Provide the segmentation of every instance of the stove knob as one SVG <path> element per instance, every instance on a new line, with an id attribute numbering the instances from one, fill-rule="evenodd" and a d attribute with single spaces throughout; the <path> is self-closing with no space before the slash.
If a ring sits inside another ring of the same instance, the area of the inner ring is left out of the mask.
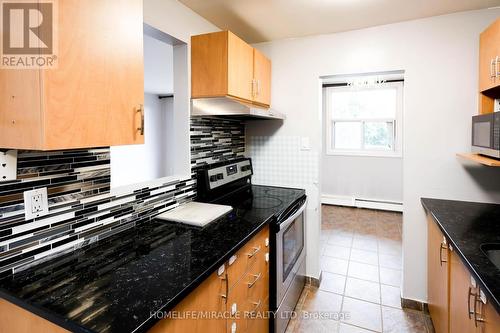
<path id="1" fill-rule="evenodd" d="M 209 182 L 213 182 L 217 181 L 217 176 L 215 175 L 211 175 L 209 179 L 211 181 Z"/>
<path id="2" fill-rule="evenodd" d="M 220 173 L 216 175 L 217 179 L 218 180 L 222 180 L 224 178 L 222 173 Z"/>

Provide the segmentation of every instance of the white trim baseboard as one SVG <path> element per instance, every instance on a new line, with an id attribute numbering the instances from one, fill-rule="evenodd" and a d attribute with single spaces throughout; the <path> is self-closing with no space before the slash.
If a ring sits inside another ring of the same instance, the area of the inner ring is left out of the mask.
<path id="1" fill-rule="evenodd" d="M 390 211 L 403 212 L 403 206 L 402 202 L 387 201 L 383 200 L 372 199 L 358 198 L 347 196 L 342 196 L 326 194 L 321 195 L 321 204 L 334 205 L 347 206 L 351 207 L 364 208 Z"/>

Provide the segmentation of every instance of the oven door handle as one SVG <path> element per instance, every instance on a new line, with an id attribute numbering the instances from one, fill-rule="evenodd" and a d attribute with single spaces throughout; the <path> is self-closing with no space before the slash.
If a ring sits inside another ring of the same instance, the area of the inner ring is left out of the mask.
<path id="1" fill-rule="evenodd" d="M 279 224 L 279 231 L 280 231 L 286 228 L 301 214 L 302 214 L 306 207 L 307 201 L 307 199 L 300 208 L 292 215 L 288 218 L 282 223 Z"/>

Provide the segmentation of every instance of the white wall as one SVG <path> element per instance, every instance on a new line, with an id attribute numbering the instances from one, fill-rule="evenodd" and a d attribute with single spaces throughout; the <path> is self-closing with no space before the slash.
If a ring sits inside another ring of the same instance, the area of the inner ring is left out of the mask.
<path id="1" fill-rule="evenodd" d="M 152 94 L 173 94 L 173 46 L 150 36 L 144 34 L 144 92 Z"/>
<path id="2" fill-rule="evenodd" d="M 220 30 L 215 26 L 176 0 L 144 0 L 144 22 L 152 27 L 161 31 L 177 39 L 186 43 L 185 45 L 175 45 L 173 48 L 173 54 L 174 98 L 172 107 L 174 111 L 170 113 L 170 128 L 167 129 L 171 134 L 168 141 L 172 143 L 170 148 L 176 158 L 172 161 L 169 160 L 169 167 L 173 170 L 172 173 L 180 176 L 177 178 L 189 178 L 191 174 L 190 171 L 190 152 L 189 129 L 190 106 L 190 37 L 193 35 L 211 32 Z"/>
<path id="3" fill-rule="evenodd" d="M 470 150 L 470 118 L 477 110 L 478 62 L 478 34 L 500 14 L 500 9 L 460 13 L 348 32 L 271 42 L 255 45 L 271 58 L 273 63 L 272 100 L 273 107 L 287 114 L 287 118 L 282 127 L 272 123 L 257 122 L 247 126 L 247 136 L 274 134 L 280 136 L 305 136 L 311 139 L 311 158 L 320 158 L 322 141 L 321 136 L 321 93 L 319 76 L 395 70 L 405 70 L 405 98 L 403 182 L 404 219 L 403 234 L 403 251 L 404 265 L 403 297 L 426 301 L 426 225 L 424 212 L 419 200 L 423 196 L 495 202 L 500 202 L 500 171 L 478 167 L 467 168 L 455 156 L 455 152 Z M 315 275 L 319 273 L 319 214 L 311 212 L 319 207 L 318 189 L 313 184 L 308 184 L 310 198 L 308 220 L 308 274 Z"/>
<path id="4" fill-rule="evenodd" d="M 403 158 L 381 157 L 353 156 L 346 156 L 328 155 L 324 152 L 321 164 L 322 170 L 322 184 L 321 182 L 322 195 L 357 198 L 403 203 Z"/>

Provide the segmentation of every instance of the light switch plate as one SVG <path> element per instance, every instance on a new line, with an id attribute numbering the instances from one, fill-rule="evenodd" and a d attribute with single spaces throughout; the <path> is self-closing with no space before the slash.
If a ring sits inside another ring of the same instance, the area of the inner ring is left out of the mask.
<path id="1" fill-rule="evenodd" d="M 0 151 L 0 182 L 6 181 L 17 180 L 17 150 L 8 150 L 6 151 Z"/>
<path id="2" fill-rule="evenodd" d="M 48 199 L 47 188 L 42 188 L 23 192 L 24 197 L 25 211 L 25 219 L 27 220 L 43 216 L 49 214 L 48 203 Z"/>
<path id="3" fill-rule="evenodd" d="M 500 112 L 500 99 L 495 99 L 494 102 L 494 112 Z"/>
<path id="4" fill-rule="evenodd" d="M 309 150 L 311 149 L 310 144 L 310 138 L 308 137 L 301 137 L 301 150 Z"/>

